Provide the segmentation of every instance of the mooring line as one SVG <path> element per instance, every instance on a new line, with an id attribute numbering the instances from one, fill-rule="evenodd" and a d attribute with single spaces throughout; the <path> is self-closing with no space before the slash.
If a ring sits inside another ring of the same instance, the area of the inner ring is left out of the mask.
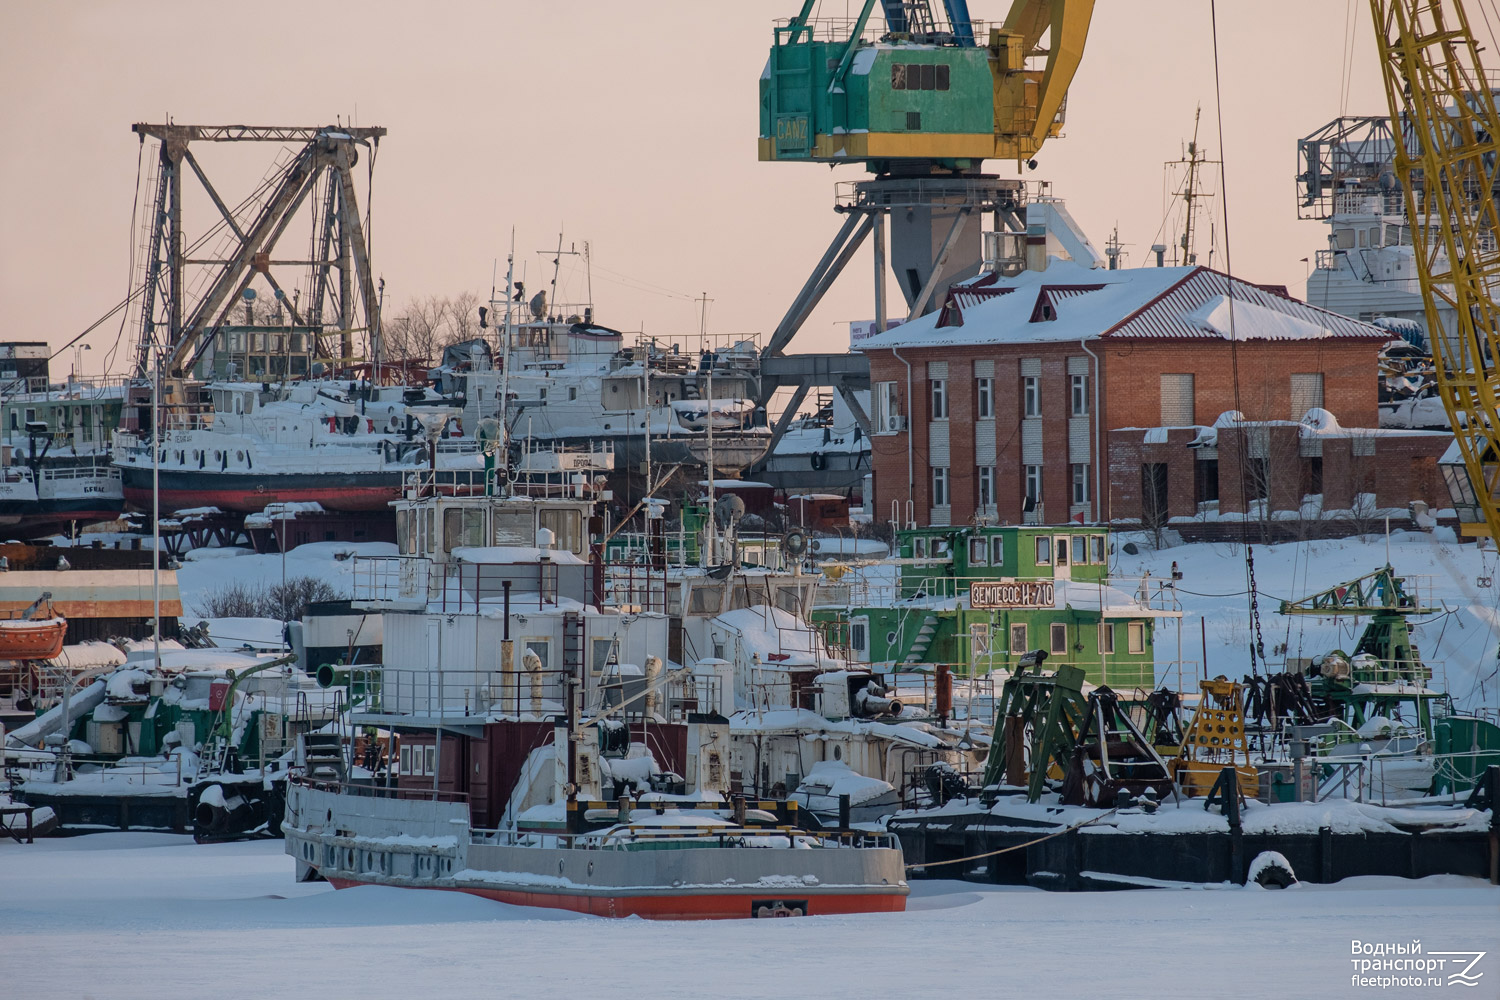
<path id="1" fill-rule="evenodd" d="M 958 863 L 981 859 L 1022 849 L 1054 838 L 1102 821 L 1116 814 L 1117 808 L 1096 817 L 1026 842 L 997 850 L 962 858 L 916 864 L 908 864 L 904 866 L 907 871 Z"/>

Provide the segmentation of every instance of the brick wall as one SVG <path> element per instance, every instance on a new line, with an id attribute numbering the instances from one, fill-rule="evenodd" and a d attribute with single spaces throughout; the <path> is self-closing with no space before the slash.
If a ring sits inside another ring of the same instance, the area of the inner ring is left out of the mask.
<path id="1" fill-rule="evenodd" d="M 1238 408 L 1248 420 L 1297 420 L 1303 415 L 1291 413 L 1291 373 L 1322 372 L 1324 405 L 1343 426 L 1372 427 L 1377 425 L 1377 342 L 1342 340 L 1298 342 L 1246 341 L 1236 347 L 1222 340 L 1102 342 L 1108 427 L 1153 427 L 1161 424 L 1161 373 L 1194 374 L 1194 423 L 1211 425 L 1221 413 Z M 1238 367 L 1239 391 L 1236 398 L 1234 374 Z M 1090 344 L 1098 352 L 1101 344 Z"/>
<path id="2" fill-rule="evenodd" d="M 928 361 L 948 362 L 951 521 L 965 524 L 977 506 L 975 360 L 994 362 L 997 516 L 1002 523 L 1023 521 L 1021 361 L 1040 360 L 1043 440 L 1043 518 L 1052 523 L 1068 519 L 1071 482 L 1067 432 L 1070 413 L 1068 358 L 1088 358 L 1078 343 L 1068 342 L 901 349 L 901 356 L 911 363 L 912 404 L 907 401 L 907 367 L 889 350 L 869 350 L 872 383 L 893 382 L 910 431 L 872 437 L 875 517 L 886 520 L 895 499 L 904 518 L 908 489 L 908 444 L 911 440 L 913 519 L 920 524 L 931 523 Z M 1235 396 L 1234 361 L 1228 341 L 1091 342 L 1090 347 L 1102 355 L 1103 375 L 1093 428 L 1095 456 L 1100 452 L 1099 429 L 1157 427 L 1161 422 L 1161 373 L 1194 375 L 1194 423 L 1210 424 L 1224 411 L 1239 408 L 1250 420 L 1290 420 L 1292 372 L 1322 372 L 1324 405 L 1346 427 L 1374 427 L 1377 421 L 1376 344 L 1370 341 L 1242 342 L 1236 350 L 1240 392 Z M 1101 517 L 1139 518 L 1142 462 L 1159 460 L 1170 465 L 1168 486 L 1173 517 L 1196 513 L 1192 454 L 1184 446 L 1192 431 L 1171 431 L 1166 445 L 1143 446 L 1142 434 L 1109 437 Z M 1381 506 L 1402 506 L 1413 498 L 1446 507 L 1434 461 L 1443 448 L 1428 438 L 1381 438 L 1381 470 L 1376 489 Z M 1304 485 L 1294 428 L 1285 429 L 1290 441 L 1272 447 L 1273 459 L 1290 448 L 1292 459 L 1272 462 L 1270 489 L 1273 507 L 1295 508 Z M 1322 464 L 1329 506 L 1348 506 L 1361 462 L 1330 442 Z M 1235 441 L 1223 440 L 1219 459 L 1221 504 L 1224 511 L 1245 509 Z"/>

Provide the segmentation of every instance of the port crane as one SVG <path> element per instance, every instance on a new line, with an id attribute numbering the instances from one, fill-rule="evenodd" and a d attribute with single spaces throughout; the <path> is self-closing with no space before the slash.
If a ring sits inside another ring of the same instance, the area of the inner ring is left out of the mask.
<path id="1" fill-rule="evenodd" d="M 1370 0 L 1393 135 L 1404 138 L 1395 144 L 1395 173 L 1404 198 L 1432 348 L 1438 389 L 1455 435 L 1461 462 L 1445 462 L 1442 470 L 1464 533 L 1500 539 L 1500 326 L 1496 290 L 1500 275 L 1500 209 L 1496 209 L 1500 188 L 1500 114 L 1463 1 L 1459 0 Z M 1455 317 L 1446 329 L 1439 311 L 1452 309 Z"/>
<path id="2" fill-rule="evenodd" d="M 1025 182 L 982 172 L 985 159 L 1006 159 L 1031 166 L 1045 141 L 1062 133 L 1067 91 L 1081 60 L 1095 0 L 1014 0 L 1004 20 L 994 25 L 972 19 L 967 1 L 879 0 L 884 31 L 872 24 L 878 0 L 863 0 L 854 19 L 816 19 L 816 0 L 804 0 L 796 16 L 777 24 L 761 81 L 758 156 L 764 161 L 863 165 L 871 177 L 839 185 L 834 205 L 844 222 L 770 337 L 762 353 L 761 405 L 783 385 L 795 392 L 773 432 L 773 448 L 812 385 L 836 387 L 867 434 L 872 428 L 851 390 L 869 387 L 868 363 L 862 354 L 785 355 L 786 347 L 867 238 L 874 244 L 875 330 L 885 330 L 887 274 L 895 276 L 911 319 L 940 307 L 950 284 L 978 274 L 984 259 L 983 217 L 1022 255 L 1027 228 Z"/>

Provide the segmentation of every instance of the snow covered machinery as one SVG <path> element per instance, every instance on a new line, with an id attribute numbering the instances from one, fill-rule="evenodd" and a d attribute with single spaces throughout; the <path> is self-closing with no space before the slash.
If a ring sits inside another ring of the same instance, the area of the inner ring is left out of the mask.
<path id="1" fill-rule="evenodd" d="M 1081 668 L 1064 665 L 1048 676 L 1038 670 L 1048 654 L 1036 649 L 1022 658 L 1020 667 L 1004 686 L 983 781 L 986 800 L 993 801 L 1001 784 L 1027 788 L 1027 801 L 1038 802 L 1049 780 L 1056 784 L 1064 804 L 1112 807 L 1122 791 L 1136 797 L 1150 793 L 1159 797 L 1175 791 L 1166 763 L 1129 716 L 1115 692 L 1103 685 L 1085 696 L 1082 689 L 1085 674 Z"/>
<path id="2" fill-rule="evenodd" d="M 1200 699 L 1191 721 L 1185 732 L 1177 755 L 1169 761 L 1169 772 L 1185 794 L 1190 796 L 1205 795 L 1220 777 L 1224 768 L 1233 767 L 1242 793 L 1253 798 L 1258 792 L 1259 771 L 1251 765 L 1245 725 L 1244 686 L 1221 676 L 1213 680 L 1200 680 Z"/>

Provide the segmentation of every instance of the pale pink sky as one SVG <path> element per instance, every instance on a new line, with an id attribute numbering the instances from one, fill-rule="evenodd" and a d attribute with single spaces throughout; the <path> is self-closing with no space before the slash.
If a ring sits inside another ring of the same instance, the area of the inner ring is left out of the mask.
<path id="1" fill-rule="evenodd" d="M 860 179 L 857 169 L 756 161 L 757 85 L 775 19 L 796 13 L 798 0 L 525 3 L 413 2 L 211 4 L 149 0 L 0 4 L 0 84 L 6 140 L 0 150 L 0 340 L 67 341 L 124 296 L 137 154 L 133 121 L 320 125 L 341 115 L 388 128 L 375 173 L 373 252 L 392 308 L 414 295 L 488 292 L 495 258 L 504 259 L 512 226 L 533 287 L 539 287 L 540 249 L 564 240 L 592 243 L 597 319 L 622 329 L 674 335 L 697 331 L 697 294 L 713 298 L 709 326 L 718 332 L 771 330 L 839 225 L 831 207 L 835 181 Z M 1233 269 L 1246 279 L 1304 288 L 1305 258 L 1323 246 L 1323 226 L 1295 220 L 1295 140 L 1339 115 L 1346 12 L 1357 21 L 1347 113 L 1384 112 L 1367 4 L 1352 0 L 1221 0 L 1219 13 Z M 1100 249 L 1115 224 L 1134 264 L 1144 264 L 1162 218 L 1162 162 L 1179 156 L 1197 104 L 1204 104 L 1204 145 L 1216 144 L 1209 10 L 1207 0 L 1101 0 L 1069 104 L 1065 137 L 1049 142 L 1031 179 L 1048 179 Z M 847 346 L 846 321 L 873 316 L 868 247 L 804 328 L 793 349 L 838 350 Z M 270 164 L 271 147 L 193 147 L 228 201 L 239 201 Z M 115 321 L 92 334 L 84 370 L 98 372 L 119 328 Z M 975 18 L 1001 19 L 1009 0 L 970 0 Z M 822 14 L 843 16 L 844 0 L 827 0 Z M 643 292 L 643 282 L 678 294 Z"/>

